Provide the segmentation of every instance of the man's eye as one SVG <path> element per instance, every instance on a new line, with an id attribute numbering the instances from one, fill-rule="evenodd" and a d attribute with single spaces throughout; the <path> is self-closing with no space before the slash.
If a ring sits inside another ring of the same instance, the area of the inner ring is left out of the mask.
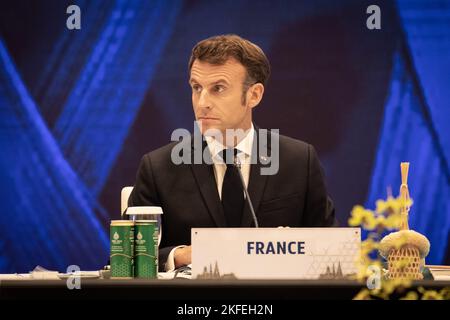
<path id="1" fill-rule="evenodd" d="M 198 93 L 199 92 L 201 91 L 201 86 L 197 85 L 193 85 L 192 88 L 193 91 Z"/>
<path id="2" fill-rule="evenodd" d="M 214 91 L 219 93 L 224 91 L 225 89 L 225 87 L 221 85 L 215 85 L 214 87 Z"/>

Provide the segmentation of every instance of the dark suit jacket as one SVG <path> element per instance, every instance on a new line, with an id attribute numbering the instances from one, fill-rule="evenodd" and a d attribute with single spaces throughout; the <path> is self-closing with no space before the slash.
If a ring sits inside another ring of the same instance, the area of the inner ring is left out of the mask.
<path id="1" fill-rule="evenodd" d="M 191 139 L 185 139 L 180 142 L 175 142 L 144 155 L 140 164 L 134 189 L 129 199 L 129 206 L 159 206 L 163 207 L 162 224 L 163 233 L 159 253 L 159 266 L 162 271 L 172 247 L 191 243 L 191 227 L 226 227 L 226 221 L 218 193 L 212 164 L 174 164 L 171 160 L 171 150 L 179 143 L 188 144 L 186 150 L 193 151 L 197 148 Z M 279 134 L 279 169 L 276 175 L 260 175 L 260 168 L 264 166 L 260 157 L 253 155 L 254 159 L 258 159 L 257 163 L 251 165 L 248 189 L 260 227 L 276 227 L 280 226 L 301 227 L 320 227 L 336 225 L 333 203 L 327 194 L 322 171 L 316 152 L 311 145 Z M 254 224 L 249 207 L 246 204 L 242 217 L 242 227 L 250 227 Z M 257 142 L 259 129 L 256 129 L 254 145 Z M 270 133 L 268 141 L 274 137 L 275 133 Z M 202 148 L 207 146 L 203 141 Z"/>

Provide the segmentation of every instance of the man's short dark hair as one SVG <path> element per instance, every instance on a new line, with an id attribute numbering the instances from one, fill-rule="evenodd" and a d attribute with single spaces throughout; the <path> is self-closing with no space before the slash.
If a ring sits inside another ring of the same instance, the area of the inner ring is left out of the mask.
<path id="1" fill-rule="evenodd" d="M 244 92 L 254 83 L 260 83 L 266 86 L 270 73 L 270 65 L 266 56 L 260 47 L 249 41 L 233 34 L 226 35 L 220 35 L 208 38 L 199 42 L 194 46 L 189 62 L 189 73 L 194 62 L 197 58 L 199 61 L 217 65 L 225 64 L 228 59 L 233 58 L 239 62 L 245 67 L 247 74 L 244 84 Z"/>

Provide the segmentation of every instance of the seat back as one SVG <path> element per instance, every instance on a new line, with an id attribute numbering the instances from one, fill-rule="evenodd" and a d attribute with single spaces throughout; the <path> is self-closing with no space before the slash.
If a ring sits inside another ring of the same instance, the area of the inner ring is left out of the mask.
<path id="1" fill-rule="evenodd" d="M 124 213 L 128 207 L 128 200 L 131 193 L 134 187 L 132 186 L 127 186 L 121 189 L 121 215 L 125 214 Z"/>

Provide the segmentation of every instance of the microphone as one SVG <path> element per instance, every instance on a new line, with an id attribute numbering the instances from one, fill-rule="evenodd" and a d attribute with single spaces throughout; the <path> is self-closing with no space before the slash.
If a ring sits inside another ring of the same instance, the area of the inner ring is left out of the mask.
<path id="1" fill-rule="evenodd" d="M 234 165 L 237 169 L 241 182 L 242 186 L 244 190 L 245 197 L 249 206 L 251 212 L 255 227 L 258 228 L 259 228 L 258 220 L 257 219 L 250 196 L 246 187 L 245 183 L 241 170 L 241 163 L 237 156 L 235 157 L 234 158 Z"/>

